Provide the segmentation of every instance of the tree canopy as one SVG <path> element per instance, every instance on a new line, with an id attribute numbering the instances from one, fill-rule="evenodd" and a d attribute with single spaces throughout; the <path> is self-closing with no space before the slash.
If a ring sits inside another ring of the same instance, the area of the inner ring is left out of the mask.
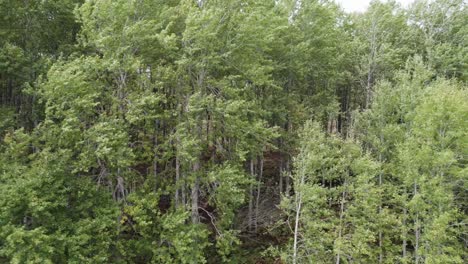
<path id="1" fill-rule="evenodd" d="M 464 0 L 417 0 L 406 8 L 394 1 L 373 0 L 363 13 L 347 13 L 333 0 L 65 0 L 22 1 L 0 0 L 0 262 L 5 263 L 436 263 L 466 263 L 468 259 L 468 174 L 467 170 L 468 140 L 468 38 L 468 9 Z"/>

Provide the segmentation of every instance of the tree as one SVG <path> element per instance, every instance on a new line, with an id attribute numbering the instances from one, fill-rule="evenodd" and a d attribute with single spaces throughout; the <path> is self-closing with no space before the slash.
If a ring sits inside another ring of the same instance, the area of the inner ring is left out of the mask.
<path id="1" fill-rule="evenodd" d="M 290 216 L 293 220 L 292 263 L 312 262 L 319 263 L 349 261 L 369 262 L 377 260 L 374 241 L 376 240 L 377 233 L 378 207 L 377 190 L 373 179 L 377 170 L 378 165 L 367 156 L 361 153 L 360 147 L 351 141 L 344 141 L 334 136 L 326 136 L 318 124 L 308 122 L 305 126 L 301 136 L 301 150 L 295 161 L 294 188 L 295 195 L 291 200 L 285 199 L 285 205 L 294 213 Z M 288 256 L 288 251 L 284 257 Z"/>
<path id="2" fill-rule="evenodd" d="M 414 224 L 413 228 L 408 227 L 414 234 L 411 239 L 414 249 L 413 259 L 415 263 L 427 262 L 434 263 L 462 263 L 465 254 L 461 246 L 463 218 L 460 213 L 465 207 L 464 201 L 459 200 L 458 196 L 465 196 L 459 189 L 459 184 L 466 182 L 466 176 L 463 172 L 463 156 L 466 149 L 466 124 L 462 121 L 466 113 L 466 90 L 462 90 L 456 84 L 443 80 L 439 80 L 429 87 L 424 99 L 410 115 L 412 126 L 411 133 L 406 143 L 401 146 L 398 160 L 402 165 L 401 172 L 409 196 L 407 206 L 409 217 Z"/>
<path id="3" fill-rule="evenodd" d="M 423 0 L 416 1 L 409 11 L 410 16 L 409 21 L 415 36 L 419 36 L 421 45 L 424 49 L 420 55 L 424 54 L 429 66 L 435 69 L 438 75 L 448 78 L 457 78 L 463 81 L 467 81 L 467 68 L 466 64 L 467 58 L 467 44 L 466 33 L 468 28 L 465 22 L 468 16 L 466 2 L 461 0 L 442 0 L 430 1 Z"/>

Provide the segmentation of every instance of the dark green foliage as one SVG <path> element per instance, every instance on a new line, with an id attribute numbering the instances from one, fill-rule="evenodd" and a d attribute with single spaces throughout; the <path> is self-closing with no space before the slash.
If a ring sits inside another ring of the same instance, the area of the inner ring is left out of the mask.
<path id="1" fill-rule="evenodd" d="M 460 0 L 418 1 L 406 9 L 393 2 L 373 1 L 365 13 L 346 14 L 333 1 L 255 0 L 112 0 L 22 1 L 0 0 L 0 263 L 281 263 L 466 263 L 467 178 L 466 167 L 467 132 L 466 53 L 466 4 Z"/>

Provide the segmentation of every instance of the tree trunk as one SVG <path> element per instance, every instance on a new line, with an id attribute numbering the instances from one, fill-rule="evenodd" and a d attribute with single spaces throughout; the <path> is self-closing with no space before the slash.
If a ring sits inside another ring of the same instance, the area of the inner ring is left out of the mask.
<path id="1" fill-rule="evenodd" d="M 294 236 L 293 253 L 293 264 L 296 264 L 297 262 L 297 246 L 298 242 L 299 226 L 299 221 L 301 208 L 302 202 L 302 196 L 300 192 L 297 197 L 296 195 L 296 215 L 294 232 Z"/>
<path id="2" fill-rule="evenodd" d="M 415 235 L 415 244 L 414 248 L 415 252 L 415 264 L 419 264 L 420 257 L 419 252 L 420 233 L 419 226 L 419 217 L 418 212 L 416 215 L 414 231 Z M 417 184 L 415 180 L 414 185 L 414 196 L 418 195 L 417 194 Z"/>
<path id="3" fill-rule="evenodd" d="M 340 215 L 339 220 L 340 224 L 338 234 L 338 239 L 341 239 L 343 230 L 343 224 L 344 212 L 346 193 L 346 188 L 347 184 L 345 179 L 344 185 L 344 189 L 345 188 L 342 193 L 342 196 L 340 208 Z M 340 264 L 340 253 L 338 253 L 336 257 L 336 264 Z"/>
<path id="4" fill-rule="evenodd" d="M 383 263 L 383 238 L 382 229 L 383 228 L 379 227 L 379 231 L 378 235 L 379 241 L 379 264 Z M 383 175 L 382 171 L 380 171 L 378 180 L 379 188 L 380 190 L 382 187 Z M 379 204 L 379 217 L 381 217 L 382 213 L 382 197 L 379 198 L 381 198 Z M 379 154 L 379 162 L 382 162 L 382 154 Z M 382 141 L 382 136 L 381 139 Z"/>
<path id="5" fill-rule="evenodd" d="M 284 166 L 283 155 L 281 152 L 280 157 L 279 174 L 279 194 L 280 198 L 283 192 L 283 180 Z"/>
<path id="6" fill-rule="evenodd" d="M 258 229 L 258 217 L 259 209 L 261 194 L 261 184 L 263 173 L 263 169 L 264 161 L 263 157 L 259 159 L 259 165 L 258 178 L 256 198 L 255 215 L 255 223 L 254 221 L 255 227 L 255 233 L 257 233 Z"/>
<path id="7" fill-rule="evenodd" d="M 248 219 L 248 230 L 250 231 L 252 230 L 253 216 L 253 183 L 251 183 L 249 187 L 249 200 Z M 250 171 L 252 179 L 255 179 L 254 163 L 254 159 L 252 158 L 250 161 Z"/>
<path id="8" fill-rule="evenodd" d="M 291 179 L 290 164 L 289 158 L 288 156 L 286 161 L 285 168 L 286 172 L 285 187 L 285 195 L 288 196 L 290 195 L 290 177 Z"/>
<path id="9" fill-rule="evenodd" d="M 187 187 L 185 183 L 185 176 L 184 174 L 180 174 L 181 182 L 182 180 L 182 185 L 179 190 L 180 190 L 181 198 L 181 203 L 184 207 L 184 209 L 188 208 L 188 204 L 187 197 L 188 196 L 187 191 Z M 180 162 L 179 163 L 180 165 Z"/>
<path id="10" fill-rule="evenodd" d="M 199 223 L 198 203 L 199 193 L 199 180 L 198 176 L 199 175 L 195 175 L 195 180 L 192 188 L 191 195 L 192 204 L 191 208 L 192 214 L 191 213 L 192 223 L 195 224 Z M 200 163 L 198 160 L 194 162 L 193 168 L 193 173 L 197 174 L 200 168 Z"/>
<path id="11" fill-rule="evenodd" d="M 157 130 L 158 124 L 156 120 L 155 123 L 155 129 L 153 135 L 153 151 L 154 151 L 152 168 L 155 181 L 155 190 L 157 190 L 158 186 L 158 171 L 157 173 L 158 167 L 158 145 Z"/>
<path id="12" fill-rule="evenodd" d="M 302 194 L 300 190 L 296 190 L 296 197 L 295 201 L 296 207 L 296 214 L 294 230 L 293 254 L 293 264 L 297 263 L 298 244 L 299 226 L 300 216 L 302 204 Z M 305 182 L 305 170 L 304 166 L 301 166 L 302 170 L 300 174 L 301 175 L 300 184 L 299 186 L 303 186 Z"/>
<path id="13" fill-rule="evenodd" d="M 404 208 L 403 215 L 403 227 L 404 229 L 403 234 L 402 251 L 402 258 L 405 259 L 406 259 L 407 253 L 407 239 L 406 224 L 407 214 L 407 210 L 408 209 Z"/>
<path id="14" fill-rule="evenodd" d="M 179 201 L 180 193 L 179 195 L 180 189 L 179 185 L 180 181 L 180 163 L 178 155 L 176 155 L 175 162 L 175 171 L 176 177 L 175 184 L 176 188 L 175 193 L 175 207 L 178 208 L 179 206 Z"/>
<path id="15" fill-rule="evenodd" d="M 365 109 L 368 109 L 370 105 L 371 101 L 372 91 L 372 87 L 374 78 L 374 74 L 376 65 L 375 64 L 375 60 L 377 53 L 377 38 L 376 34 L 377 26 L 375 19 L 374 21 L 373 19 L 371 28 L 370 51 L 368 70 L 367 79 L 366 90 Z"/>

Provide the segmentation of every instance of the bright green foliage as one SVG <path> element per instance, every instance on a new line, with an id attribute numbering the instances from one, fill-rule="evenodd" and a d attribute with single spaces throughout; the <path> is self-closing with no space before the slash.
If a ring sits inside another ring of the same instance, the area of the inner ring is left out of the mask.
<path id="1" fill-rule="evenodd" d="M 410 10 L 411 20 L 414 21 L 413 29 L 416 36 L 420 36 L 421 47 L 425 48 L 424 53 L 427 56 L 428 64 L 436 70 L 439 75 L 450 78 L 456 77 L 463 81 L 467 81 L 468 68 L 467 63 L 468 57 L 468 26 L 466 22 L 468 18 L 468 11 L 466 1 L 460 0 L 437 0 L 433 1 L 419 0 L 415 4 Z"/>
<path id="2" fill-rule="evenodd" d="M 323 133 L 317 123 L 307 123 L 301 135 L 301 147 L 300 152 L 295 161 L 296 167 L 294 176 L 295 184 L 294 188 L 295 194 L 294 201 L 286 201 L 286 205 L 293 211 L 299 224 L 296 232 L 300 238 L 297 247 L 297 256 L 292 258 L 299 263 L 329 263 L 339 259 L 343 261 L 357 261 L 365 263 L 370 263 L 376 260 L 377 251 L 375 246 L 377 226 L 383 221 L 377 214 L 378 210 L 378 191 L 375 187 L 374 178 L 378 167 L 376 163 L 362 153 L 358 145 L 352 142 L 342 140 L 333 136 L 328 136 Z M 284 260 L 291 260 L 289 249 Z"/>
<path id="3" fill-rule="evenodd" d="M 391 79 L 396 69 L 401 69 L 404 65 L 406 59 L 417 51 L 419 43 L 414 40 L 407 21 L 407 17 L 404 10 L 394 1 L 390 1 L 386 3 L 378 1 L 372 1 L 367 11 L 362 14 L 353 14 L 350 27 L 350 32 L 353 36 L 352 43 L 354 52 L 353 57 L 358 62 L 353 62 L 351 73 L 357 74 L 352 77 L 354 81 L 360 84 L 361 93 L 355 94 L 360 98 L 359 102 L 367 109 L 373 99 L 374 86 L 379 80 L 386 79 Z"/>
<path id="4" fill-rule="evenodd" d="M 0 0 L 0 209 L 0 263 L 278 263 L 280 256 L 294 263 L 466 263 L 467 180 L 466 175 L 467 136 L 466 53 L 466 4 L 460 0 L 420 1 L 405 9 L 393 1 L 372 1 L 366 13 L 345 14 L 334 1 L 259 0 L 57 0 L 27 1 Z"/>
<path id="5" fill-rule="evenodd" d="M 34 159 L 28 166 L 19 164 L 20 159 L 14 157 L 18 155 L 28 157 L 30 140 L 19 132 L 9 138 L 11 148 L 7 145 L 8 149 L 2 160 L 1 191 L 0 203 L 2 210 L 0 216 L 1 256 L 10 259 L 12 263 L 58 263 L 66 261 L 72 263 L 92 262 L 97 263 L 108 263 L 111 257 L 111 244 L 117 233 L 115 221 L 118 215 L 117 207 L 113 203 L 109 194 L 101 191 L 89 179 L 73 175 L 67 165 L 71 155 L 66 151 L 61 151 L 53 154 L 46 150 L 37 154 L 32 154 L 26 159 Z M 22 148 L 18 148 L 19 144 L 24 144 Z"/>
<path id="6" fill-rule="evenodd" d="M 209 245 L 206 243 L 207 235 L 207 230 L 200 226 L 187 225 L 186 223 L 189 219 L 189 213 L 178 210 L 170 213 L 161 211 L 158 205 L 159 201 L 153 193 L 145 193 L 140 192 L 131 194 L 128 198 L 129 205 L 125 207 L 122 216 L 118 219 L 122 225 L 120 231 L 123 237 L 117 244 L 119 251 L 119 258 L 121 262 L 144 263 L 194 263 L 195 259 L 199 263 L 204 263 L 204 249 Z"/>
<path id="7" fill-rule="evenodd" d="M 381 207 L 388 208 L 389 215 L 394 219 L 399 219 L 399 223 L 391 229 L 382 228 L 383 237 L 390 237 L 392 241 L 398 241 L 401 245 L 393 250 L 386 256 L 393 262 L 401 258 L 403 262 L 456 263 L 463 263 L 459 240 L 463 237 L 462 225 L 463 219 L 462 213 L 466 207 L 464 200 L 465 192 L 460 189 L 467 182 L 463 170 L 463 157 L 466 151 L 466 122 L 463 121 L 466 115 L 466 89 L 454 82 L 441 79 L 431 83 L 432 74 L 422 64 L 420 57 L 408 62 L 406 71 L 397 74 L 395 85 L 385 82 L 378 85 L 374 102 L 372 108 L 360 115 L 358 128 L 365 147 L 371 151 L 376 159 L 383 163 L 381 175 L 382 182 L 379 186 L 383 195 L 380 201 Z"/>
<path id="8" fill-rule="evenodd" d="M 414 252 L 415 258 L 430 263 L 463 263 L 464 251 L 458 240 L 463 233 L 463 217 L 460 213 L 466 209 L 466 192 L 462 189 L 468 179 L 464 169 L 464 157 L 466 153 L 467 135 L 466 131 L 467 105 L 467 93 L 457 85 L 448 81 L 440 80 L 428 87 L 424 99 L 415 109 L 410 118 L 412 123 L 410 135 L 406 142 L 401 145 L 398 160 L 401 165 L 401 174 L 409 194 L 407 207 L 410 218 L 414 221 L 414 226 L 412 231 L 418 233 L 412 239 L 413 244 L 419 243 L 419 249 Z"/>

